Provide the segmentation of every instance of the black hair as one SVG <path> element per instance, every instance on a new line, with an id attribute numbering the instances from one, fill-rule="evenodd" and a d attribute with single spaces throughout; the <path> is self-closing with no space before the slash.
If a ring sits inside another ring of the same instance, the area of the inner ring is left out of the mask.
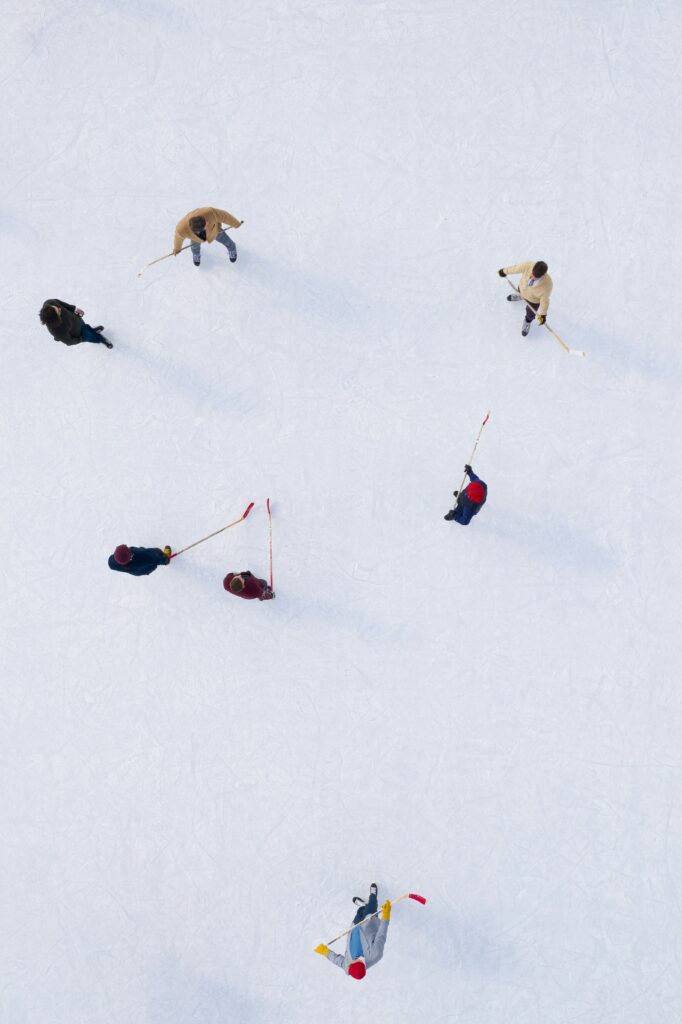
<path id="1" fill-rule="evenodd" d="M 59 315 L 53 306 L 48 304 L 44 304 L 39 313 L 39 317 L 42 323 L 48 326 L 57 323 L 59 319 Z"/>
<path id="2" fill-rule="evenodd" d="M 200 216 L 195 216 L 190 219 L 189 225 L 193 232 L 202 231 L 206 225 L 206 221 L 204 217 Z"/>
<path id="3" fill-rule="evenodd" d="M 547 273 L 548 269 L 547 264 L 543 261 L 537 261 L 533 267 L 532 271 L 534 278 L 539 278 L 543 276 Z"/>

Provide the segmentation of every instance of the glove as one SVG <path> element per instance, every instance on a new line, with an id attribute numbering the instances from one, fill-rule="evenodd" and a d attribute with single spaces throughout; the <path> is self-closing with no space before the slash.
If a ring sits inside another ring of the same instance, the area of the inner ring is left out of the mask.
<path id="1" fill-rule="evenodd" d="M 507 275 L 504 269 L 499 269 L 498 271 L 498 275 L 503 278 L 505 278 Z"/>
<path id="2" fill-rule="evenodd" d="M 472 472 L 472 468 L 471 466 L 467 464 L 464 468 L 464 472 L 468 475 L 470 476 Z"/>
<path id="3" fill-rule="evenodd" d="M 546 320 L 546 316 L 541 314 L 537 316 L 537 324 L 541 326 L 545 324 Z"/>
<path id="4" fill-rule="evenodd" d="M 329 951 L 329 947 L 323 944 L 319 944 L 314 951 L 321 955 L 326 956 Z"/>
<path id="5" fill-rule="evenodd" d="M 80 309 L 81 308 L 76 307 L 75 312 L 78 316 L 84 316 L 84 310 Z"/>
<path id="6" fill-rule="evenodd" d="M 163 549 L 163 554 L 170 558 L 172 551 L 171 547 L 167 544 Z"/>
<path id="7" fill-rule="evenodd" d="M 389 900 L 386 900 L 381 909 L 381 919 L 385 921 L 389 921 L 391 913 L 391 904 Z"/>

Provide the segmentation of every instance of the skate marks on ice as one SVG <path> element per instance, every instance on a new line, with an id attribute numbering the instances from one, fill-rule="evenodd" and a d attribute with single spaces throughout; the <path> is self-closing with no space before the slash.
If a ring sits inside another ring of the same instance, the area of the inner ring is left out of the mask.
<path id="1" fill-rule="evenodd" d="M 600 367 L 600 372 L 606 370 L 611 375 L 635 374 L 647 381 L 657 381 L 664 376 L 673 376 L 678 380 L 682 374 L 682 363 L 667 350 L 663 353 L 659 350 L 657 338 L 660 330 L 658 326 L 653 328 L 649 336 L 636 337 L 631 334 L 629 325 L 623 325 L 623 329 L 607 333 L 591 326 L 586 329 L 585 324 L 574 322 L 568 319 L 566 329 L 566 337 L 571 338 L 571 344 L 588 349 L 591 362 Z"/>
<path id="2" fill-rule="evenodd" d="M 392 311 L 384 302 L 368 291 L 338 277 L 328 277 L 317 271 L 296 268 L 279 260 L 273 260 L 264 256 L 252 254 L 248 258 L 248 263 L 245 267 L 244 279 L 249 280 L 268 296 L 273 308 L 286 310 L 298 316 L 313 316 L 323 321 L 333 323 L 336 328 L 364 326 L 373 321 L 392 317 Z"/>
<path id="3" fill-rule="evenodd" d="M 238 1021 L 242 1024 L 258 1024 L 265 1020 L 275 1021 L 280 1018 L 279 1008 L 263 999 L 255 1000 L 225 980 L 229 975 L 229 961 L 227 969 L 223 966 L 218 974 L 193 970 L 171 953 L 166 953 L 149 971 L 147 979 L 145 1023 L 150 1024 L 188 1024 L 195 1021 L 204 1024 L 227 1024 L 232 1021 Z"/>
<path id="4" fill-rule="evenodd" d="M 256 388 L 248 386 L 237 389 L 222 383 L 216 372 L 205 372 L 197 365 L 196 352 L 183 359 L 176 349 L 168 362 L 160 350 L 158 356 L 144 354 L 125 343 L 118 343 L 117 347 L 120 353 L 141 364 L 150 382 L 164 392 L 168 384 L 179 394 L 184 395 L 187 400 L 204 412 L 209 408 L 215 413 L 234 412 L 240 417 L 251 414 L 258 415 L 267 405 L 268 397 L 265 391 L 260 399 Z"/>

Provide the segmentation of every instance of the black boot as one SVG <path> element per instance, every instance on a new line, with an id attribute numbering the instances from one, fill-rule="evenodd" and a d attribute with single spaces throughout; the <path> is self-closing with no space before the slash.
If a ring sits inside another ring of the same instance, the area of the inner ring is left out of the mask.
<path id="1" fill-rule="evenodd" d="M 101 343 L 105 345 L 108 349 L 113 349 L 113 343 L 112 343 L 108 340 L 102 336 L 101 341 Z"/>
<path id="2" fill-rule="evenodd" d="M 455 515 L 455 510 L 453 509 L 448 512 L 444 517 L 445 520 L 450 521 L 454 519 Z"/>
<path id="3" fill-rule="evenodd" d="M 353 904 L 358 907 L 362 907 L 367 906 L 367 901 L 357 896 L 352 899 Z"/>
<path id="4" fill-rule="evenodd" d="M 105 328 L 101 325 L 97 326 L 92 329 L 97 333 L 101 333 L 104 329 Z"/>

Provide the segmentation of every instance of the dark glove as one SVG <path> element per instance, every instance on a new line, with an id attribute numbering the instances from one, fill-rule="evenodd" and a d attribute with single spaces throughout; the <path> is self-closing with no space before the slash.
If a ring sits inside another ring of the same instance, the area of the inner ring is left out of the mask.
<path id="1" fill-rule="evenodd" d="M 507 276 L 505 270 L 503 269 L 499 269 L 498 271 L 498 275 L 503 278 L 504 278 Z"/>
<path id="2" fill-rule="evenodd" d="M 545 324 L 546 320 L 546 316 L 541 314 L 537 316 L 537 324 L 541 326 Z"/>
<path id="3" fill-rule="evenodd" d="M 465 473 L 470 476 L 472 472 L 472 468 L 471 466 L 467 464 L 464 468 Z"/>

